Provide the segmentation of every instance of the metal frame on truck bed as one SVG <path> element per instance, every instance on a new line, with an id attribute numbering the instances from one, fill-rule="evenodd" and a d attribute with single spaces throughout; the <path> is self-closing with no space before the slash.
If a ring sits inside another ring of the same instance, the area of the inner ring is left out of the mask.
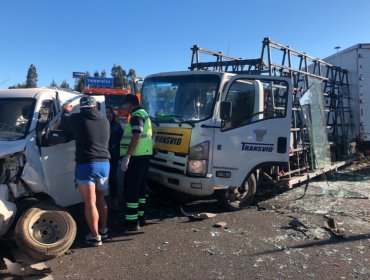
<path id="1" fill-rule="evenodd" d="M 290 78 L 293 86 L 292 129 L 290 160 L 288 170 L 284 167 L 277 167 L 276 174 L 276 180 L 292 185 L 307 179 L 307 171 L 311 178 L 322 173 L 342 166 L 349 157 L 349 146 L 355 134 L 354 130 L 353 117 L 350 104 L 351 100 L 349 93 L 348 71 L 327 62 L 273 41 L 268 38 L 264 38 L 260 59 L 245 59 L 228 56 L 222 53 L 203 49 L 196 45 L 192 47 L 192 59 L 189 69 L 193 71 L 201 70 L 206 71 L 215 71 L 242 74 L 265 75 Z M 323 89 L 321 98 L 324 100 L 323 115 L 325 119 L 331 152 L 332 165 L 324 167 L 317 166 L 311 148 L 311 142 L 307 139 L 302 142 L 302 134 L 309 138 L 302 110 L 299 100 L 310 87 L 311 79 L 316 79 L 323 82 Z M 201 61 L 202 55 L 214 56 L 215 61 Z"/>

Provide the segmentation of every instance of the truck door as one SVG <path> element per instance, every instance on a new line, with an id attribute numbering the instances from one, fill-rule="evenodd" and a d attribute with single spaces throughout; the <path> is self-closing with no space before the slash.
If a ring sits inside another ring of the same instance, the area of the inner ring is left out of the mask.
<path id="1" fill-rule="evenodd" d="M 282 165 L 288 162 L 289 158 L 289 149 L 291 122 L 291 85 L 289 79 L 274 77 L 242 75 L 236 75 L 228 83 L 221 99 L 231 103 L 231 109 L 230 119 L 222 121 L 222 129 L 216 129 L 213 150 L 214 151 L 212 172 L 215 179 L 216 185 L 230 186 L 239 187 L 251 171 L 258 166 L 265 165 Z"/>

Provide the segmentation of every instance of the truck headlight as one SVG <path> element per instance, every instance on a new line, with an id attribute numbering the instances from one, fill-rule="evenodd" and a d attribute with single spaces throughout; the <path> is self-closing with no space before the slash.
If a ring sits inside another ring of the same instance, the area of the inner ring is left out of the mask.
<path id="1" fill-rule="evenodd" d="M 198 175 L 205 175 L 207 171 L 208 161 L 206 160 L 189 160 L 188 162 L 188 166 L 187 170 L 189 174 Z"/>
<path id="2" fill-rule="evenodd" d="M 199 176 L 206 175 L 208 167 L 209 151 L 210 142 L 209 141 L 205 141 L 190 148 L 188 159 L 187 169 L 187 173 L 190 175 L 194 175 Z"/>

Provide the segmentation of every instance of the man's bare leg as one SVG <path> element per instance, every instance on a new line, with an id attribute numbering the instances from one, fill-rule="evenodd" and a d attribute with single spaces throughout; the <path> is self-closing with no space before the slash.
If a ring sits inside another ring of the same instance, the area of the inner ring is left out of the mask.
<path id="1" fill-rule="evenodd" d="M 98 228 L 99 214 L 96 205 L 96 200 L 95 185 L 90 185 L 88 186 L 78 186 L 78 188 L 83 198 L 84 202 L 84 207 L 85 217 L 88 225 L 90 229 L 91 233 L 94 237 L 98 235 Z"/>
<path id="2" fill-rule="evenodd" d="M 105 192 L 103 191 L 98 190 L 97 189 L 96 194 L 97 209 L 99 213 L 99 223 L 102 229 L 107 227 L 107 220 L 108 210 L 107 205 L 105 199 Z"/>

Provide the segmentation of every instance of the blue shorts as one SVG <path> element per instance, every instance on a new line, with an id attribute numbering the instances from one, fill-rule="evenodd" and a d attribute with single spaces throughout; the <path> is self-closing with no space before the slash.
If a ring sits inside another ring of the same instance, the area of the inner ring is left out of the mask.
<path id="1" fill-rule="evenodd" d="M 97 190 L 104 191 L 108 189 L 108 179 L 109 175 L 110 163 L 108 162 L 92 162 L 90 163 L 76 164 L 75 171 L 75 184 L 79 186 L 88 186 L 95 185 Z"/>

